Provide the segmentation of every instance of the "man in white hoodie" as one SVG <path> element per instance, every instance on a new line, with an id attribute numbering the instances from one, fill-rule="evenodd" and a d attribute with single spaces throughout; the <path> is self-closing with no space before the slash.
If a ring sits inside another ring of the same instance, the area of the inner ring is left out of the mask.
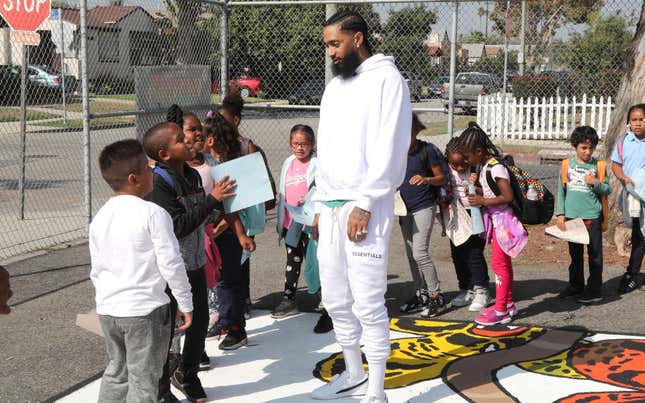
<path id="1" fill-rule="evenodd" d="M 394 192 L 404 179 L 411 128 L 411 108 L 408 88 L 391 58 L 380 54 L 372 55 L 366 23 L 360 14 L 342 9 L 325 22 L 323 37 L 336 76 L 327 86 L 322 100 L 318 136 L 318 167 L 314 199 L 317 213 L 314 229 L 319 235 L 318 253 L 323 304 L 333 320 L 336 339 L 343 351 L 346 369 L 341 375 L 312 392 L 312 398 L 324 400 L 348 396 L 365 395 L 362 402 L 387 402 L 384 386 L 386 361 L 390 352 L 389 320 L 385 304 L 387 280 L 388 245 L 393 223 Z M 361 335 L 369 369 L 369 377 L 365 374 L 360 351 Z"/>

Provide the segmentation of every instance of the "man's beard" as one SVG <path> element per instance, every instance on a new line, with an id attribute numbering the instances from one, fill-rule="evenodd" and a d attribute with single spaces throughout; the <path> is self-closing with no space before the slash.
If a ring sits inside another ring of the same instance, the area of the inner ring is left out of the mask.
<path id="1" fill-rule="evenodd" d="M 353 50 L 345 56 L 339 63 L 332 63 L 331 67 L 333 75 L 336 76 L 340 75 L 342 78 L 346 79 L 352 77 L 355 73 L 356 70 L 361 63 L 358 52 Z"/>

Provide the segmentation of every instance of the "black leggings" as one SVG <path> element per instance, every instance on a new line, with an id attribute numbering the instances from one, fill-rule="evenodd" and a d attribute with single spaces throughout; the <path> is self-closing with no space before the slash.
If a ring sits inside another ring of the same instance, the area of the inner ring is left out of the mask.
<path id="1" fill-rule="evenodd" d="M 309 237 L 304 231 L 301 235 L 296 247 L 286 245 L 287 259 L 285 270 L 285 281 L 284 298 L 295 299 L 297 287 L 302 265 L 306 251 L 309 239 Z M 283 232 L 283 236 L 286 235 L 286 228 Z"/>
<path id="2" fill-rule="evenodd" d="M 221 277 L 218 288 L 218 296 L 220 304 L 219 312 L 220 314 L 219 324 L 226 328 L 233 326 L 245 327 L 244 308 L 245 308 L 244 297 L 244 291 L 245 285 L 241 265 L 242 248 L 237 237 L 229 228 L 216 238 L 216 243 L 219 249 L 222 261 L 221 272 Z"/>
<path id="3" fill-rule="evenodd" d="M 459 286 L 460 290 L 471 290 L 476 286 L 487 288 L 489 280 L 487 264 L 483 253 L 485 245 L 485 240 L 478 235 L 472 235 L 463 245 L 455 246 L 451 240 L 450 245 L 452 258 L 458 278 Z"/>
<path id="4" fill-rule="evenodd" d="M 637 275 L 641 271 L 641 267 L 643 259 L 645 255 L 645 241 L 640 229 L 640 218 L 632 218 L 632 233 L 631 237 L 632 247 L 628 268 L 627 266 L 627 273 L 633 275 Z"/>

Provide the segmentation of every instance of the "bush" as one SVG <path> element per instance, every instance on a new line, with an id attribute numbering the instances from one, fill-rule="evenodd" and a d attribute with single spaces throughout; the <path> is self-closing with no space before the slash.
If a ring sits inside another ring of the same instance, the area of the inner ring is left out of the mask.
<path id="1" fill-rule="evenodd" d="M 130 79 L 115 77 L 111 75 L 102 75 L 90 81 L 90 90 L 96 94 L 102 95 L 123 94 L 129 94 L 134 92 L 134 81 Z"/>
<path id="2" fill-rule="evenodd" d="M 515 76 L 512 81 L 513 95 L 515 98 L 542 97 L 547 97 L 556 96 L 558 86 L 556 81 L 553 77 L 545 75 L 539 75 L 535 76 L 527 75 L 522 76 Z"/>

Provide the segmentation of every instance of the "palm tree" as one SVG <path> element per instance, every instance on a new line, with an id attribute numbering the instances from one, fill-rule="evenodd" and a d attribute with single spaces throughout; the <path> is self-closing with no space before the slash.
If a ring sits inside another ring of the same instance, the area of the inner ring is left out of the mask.
<path id="1" fill-rule="evenodd" d="M 484 31 L 484 27 L 483 26 L 484 24 L 482 16 L 486 15 L 486 11 L 483 7 L 479 7 L 478 11 L 477 13 L 481 20 L 482 26 L 481 30 Z"/>

